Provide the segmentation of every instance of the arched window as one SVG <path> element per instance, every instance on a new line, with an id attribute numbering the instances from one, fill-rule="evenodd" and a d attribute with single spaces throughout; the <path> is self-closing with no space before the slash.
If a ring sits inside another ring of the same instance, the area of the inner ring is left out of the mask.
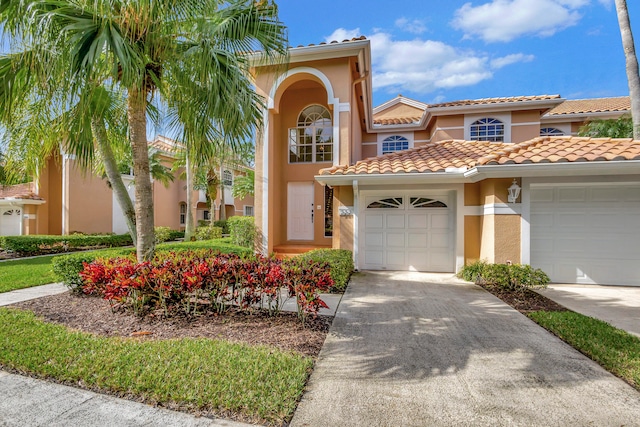
<path id="1" fill-rule="evenodd" d="M 232 186 L 233 184 L 233 176 L 232 172 L 228 170 L 224 170 L 223 173 L 223 184 L 226 186 Z"/>
<path id="2" fill-rule="evenodd" d="M 297 127 L 289 129 L 289 159 L 290 163 L 333 162 L 333 128 L 331 116 L 329 112 L 325 107 L 318 105 L 312 105 L 304 109 L 300 114 L 298 118 Z"/>
<path id="3" fill-rule="evenodd" d="M 492 118 L 483 118 L 473 122 L 470 126 L 470 139 L 476 141 L 481 141 L 502 142 L 504 139 L 504 124 L 499 120 Z"/>
<path id="4" fill-rule="evenodd" d="M 540 128 L 540 136 L 563 136 L 564 132 L 559 129 L 551 127 Z"/>
<path id="5" fill-rule="evenodd" d="M 409 147 L 409 140 L 402 136 L 394 135 L 384 139 L 382 145 L 382 154 L 385 154 L 397 151 L 407 150 Z"/>

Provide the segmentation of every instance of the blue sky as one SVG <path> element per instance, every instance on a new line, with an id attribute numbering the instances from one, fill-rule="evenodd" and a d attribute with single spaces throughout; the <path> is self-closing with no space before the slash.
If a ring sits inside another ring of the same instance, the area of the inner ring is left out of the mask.
<path id="1" fill-rule="evenodd" d="M 569 99 L 628 95 L 625 65 L 614 0 L 476 0 L 469 2 L 454 0 L 445 1 L 427 0 L 360 0 L 312 2 L 297 0 L 278 0 L 280 18 L 289 27 L 289 41 L 292 46 L 349 38 L 364 35 L 372 41 L 374 107 L 399 94 L 428 103 L 502 96 L 557 94 Z M 640 47 L 640 0 L 627 0 L 637 51 Z"/>

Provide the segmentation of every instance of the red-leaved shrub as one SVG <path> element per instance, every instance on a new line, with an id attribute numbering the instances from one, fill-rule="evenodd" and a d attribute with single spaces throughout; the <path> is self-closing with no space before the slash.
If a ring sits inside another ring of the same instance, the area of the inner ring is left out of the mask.
<path id="1" fill-rule="evenodd" d="M 326 292 L 333 285 L 328 264 L 294 261 L 286 261 L 260 256 L 242 258 L 236 255 L 207 250 L 194 250 L 180 253 L 173 252 L 158 254 L 151 261 L 140 263 L 131 258 L 98 259 L 85 265 L 81 275 L 84 293 L 103 297 L 112 303 L 132 310 L 139 315 L 149 310 L 160 309 L 166 314 L 181 310 L 187 314 L 196 314 L 204 305 L 219 312 L 232 305 L 249 311 L 255 307 L 266 308 L 272 314 L 279 313 L 286 298 L 295 297 L 301 319 L 309 315 L 316 315 L 320 308 L 328 307 L 319 297 L 320 292 Z"/>

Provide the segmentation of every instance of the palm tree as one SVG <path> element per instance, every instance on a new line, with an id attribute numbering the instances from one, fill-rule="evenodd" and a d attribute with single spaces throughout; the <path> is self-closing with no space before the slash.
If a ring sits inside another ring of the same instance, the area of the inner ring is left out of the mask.
<path id="1" fill-rule="evenodd" d="M 626 63 L 626 70 L 630 94 L 633 125 L 633 135 L 634 139 L 640 139 L 640 74 L 630 22 L 626 0 L 615 0 L 616 8 Z"/>
<path id="2" fill-rule="evenodd" d="M 241 54 L 259 49 L 268 57 L 286 54 L 286 30 L 277 17 L 277 6 L 271 1 L 235 0 L 226 2 L 211 0 L 5 0 L 0 7 L 0 23 L 13 40 L 13 49 L 28 53 L 32 63 L 39 64 L 36 74 L 40 79 L 46 99 L 53 100 L 61 88 L 46 86 L 52 81 L 54 86 L 63 81 L 62 90 L 75 95 L 79 93 L 75 88 L 87 81 L 112 84 L 122 88 L 126 94 L 129 140 L 132 149 L 133 171 L 137 179 L 135 187 L 135 210 L 138 260 L 146 260 L 152 256 L 155 248 L 153 210 L 147 138 L 147 110 L 152 97 L 160 97 L 166 104 L 176 108 L 176 118 L 183 128 L 183 141 L 197 153 L 209 142 L 223 138 L 232 142 L 248 133 L 246 125 L 260 120 L 263 102 L 253 90 L 248 74 L 248 60 Z M 23 75 L 10 75 L 4 80 L 5 97 L 14 102 L 19 94 L 10 83 L 19 83 Z"/>

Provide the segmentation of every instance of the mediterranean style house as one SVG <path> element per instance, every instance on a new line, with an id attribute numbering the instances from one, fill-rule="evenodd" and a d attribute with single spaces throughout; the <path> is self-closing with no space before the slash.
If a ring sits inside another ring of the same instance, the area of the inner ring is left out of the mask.
<path id="1" fill-rule="evenodd" d="M 91 233 L 128 233 L 123 213 L 105 179 L 79 170 L 73 156 L 63 154 L 49 158 L 45 167 L 35 182 L 0 188 L 0 235 L 67 234 L 76 232 Z M 186 214 L 186 183 L 178 170 L 173 181 L 167 186 L 157 181 L 153 181 L 154 217 L 156 226 L 167 226 L 175 230 L 184 230 Z M 226 217 L 237 215 L 253 215 L 253 196 L 242 199 L 234 199 L 231 190 L 235 177 L 246 174 L 246 169 L 236 166 L 223 166 L 220 171 L 224 186 L 224 200 Z M 218 219 L 222 197 L 220 193 L 209 209 L 204 191 L 195 191 L 196 209 L 196 222 Z M 159 152 L 161 162 L 170 167 L 179 148 L 173 140 L 160 136 L 150 143 L 150 148 Z M 123 179 L 132 200 L 134 200 L 134 176 L 124 173 Z"/>
<path id="2" fill-rule="evenodd" d="M 364 38 L 290 48 L 287 69 L 263 64 L 255 59 L 253 73 L 257 92 L 266 100 L 263 125 L 256 140 L 256 225 L 259 231 L 259 250 L 265 253 L 294 253 L 316 248 L 342 248 L 352 250 L 357 269 L 455 272 L 471 261 L 526 263 L 544 269 L 554 282 L 640 285 L 640 145 L 640 141 L 580 138 L 574 135 L 587 120 L 618 117 L 630 110 L 628 97 L 565 101 L 560 95 L 527 96 L 457 101 L 430 105 L 400 95 L 373 109 L 370 43 Z"/>

